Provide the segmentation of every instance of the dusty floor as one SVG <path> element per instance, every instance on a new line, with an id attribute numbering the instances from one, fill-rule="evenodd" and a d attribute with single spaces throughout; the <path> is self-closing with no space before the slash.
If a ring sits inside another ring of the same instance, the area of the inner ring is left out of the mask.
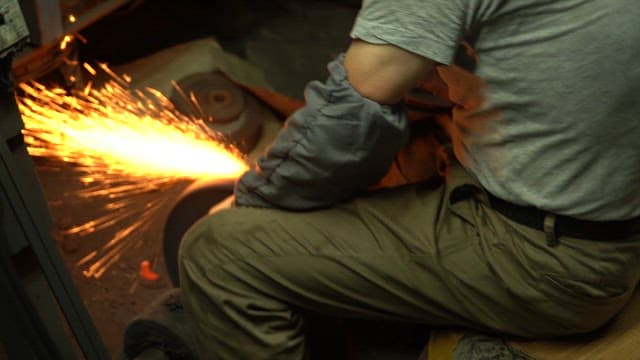
<path id="1" fill-rule="evenodd" d="M 83 60 L 103 61 L 116 65 L 122 65 L 166 47 L 198 38 L 215 36 L 226 50 L 244 58 L 258 67 L 275 90 L 301 100 L 304 86 L 309 80 L 325 78 L 325 64 L 348 45 L 348 30 L 357 11 L 355 1 L 274 1 L 270 2 L 244 1 L 181 2 L 179 7 L 174 1 L 154 0 L 120 10 L 82 33 L 90 41 L 79 50 Z M 77 264 L 81 259 L 101 246 L 113 236 L 115 228 L 82 237 L 61 235 L 63 230 L 104 214 L 102 207 L 105 200 L 78 200 L 67 195 L 85 186 L 79 181 L 81 174 L 69 165 L 38 161 L 38 171 L 50 205 L 55 224 L 54 235 L 60 247 L 60 252 L 110 354 L 115 355 L 120 351 L 124 327 L 155 297 L 170 286 L 162 257 L 162 234 L 163 222 L 170 207 L 166 206 L 140 238 L 127 240 L 139 242 L 138 250 L 128 252 L 98 279 L 85 277 L 82 272 L 87 268 Z M 138 277 L 139 265 L 142 260 L 152 260 L 154 270 L 160 274 L 160 281 L 142 283 Z M 162 195 L 169 198 L 177 196 L 188 183 L 171 187 Z"/>

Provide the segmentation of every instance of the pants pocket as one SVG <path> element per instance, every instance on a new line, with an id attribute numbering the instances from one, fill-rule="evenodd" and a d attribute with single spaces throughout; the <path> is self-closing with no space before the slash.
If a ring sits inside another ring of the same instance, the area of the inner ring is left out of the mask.
<path id="1" fill-rule="evenodd" d="M 547 273 L 543 275 L 543 280 L 547 286 L 551 289 L 551 296 L 573 303 L 580 303 L 604 305 L 624 301 L 626 297 L 630 295 L 632 287 L 615 281 L 596 284 L 591 283 L 580 280 L 570 279 L 557 274 Z"/>

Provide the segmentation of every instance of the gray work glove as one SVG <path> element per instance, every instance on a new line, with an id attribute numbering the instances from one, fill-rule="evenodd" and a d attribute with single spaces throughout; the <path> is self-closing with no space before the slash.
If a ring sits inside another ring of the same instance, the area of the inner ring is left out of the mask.
<path id="1" fill-rule="evenodd" d="M 258 159 L 257 166 L 243 175 L 238 181 L 235 188 L 236 204 L 242 206 L 277 207 L 295 210 L 305 210 L 327 207 L 350 198 L 374 184 L 387 172 L 398 150 L 407 143 L 409 137 L 408 124 L 403 105 L 385 106 L 361 96 L 348 82 L 343 64 L 344 54 L 328 65 L 330 76 L 325 83 L 314 81 L 307 86 L 305 93 L 306 105 L 288 118 L 283 129 L 263 156 Z"/>

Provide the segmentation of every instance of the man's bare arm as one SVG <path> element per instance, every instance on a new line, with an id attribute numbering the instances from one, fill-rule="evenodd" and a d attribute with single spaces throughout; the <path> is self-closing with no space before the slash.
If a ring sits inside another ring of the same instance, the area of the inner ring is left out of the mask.
<path id="1" fill-rule="evenodd" d="M 354 40 L 347 52 L 344 63 L 349 81 L 353 87 L 363 96 L 382 104 L 397 104 L 407 92 L 434 69 L 436 62 L 392 45 L 377 45 L 358 40 Z"/>

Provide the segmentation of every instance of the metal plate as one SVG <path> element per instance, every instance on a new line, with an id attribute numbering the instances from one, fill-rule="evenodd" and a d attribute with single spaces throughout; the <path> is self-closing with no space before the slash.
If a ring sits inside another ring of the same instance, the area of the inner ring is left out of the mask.
<path id="1" fill-rule="evenodd" d="M 178 81 L 177 84 L 178 89 L 172 94 L 171 99 L 179 111 L 183 113 L 203 118 L 210 123 L 225 123 L 234 120 L 239 117 L 245 106 L 245 102 L 244 95 L 241 89 L 234 84 L 219 72 L 211 72 L 209 73 L 198 73 L 190 75 Z"/>
<path id="2" fill-rule="evenodd" d="M 180 244 L 183 236 L 186 232 L 194 223 L 207 214 L 212 207 L 229 196 L 233 194 L 234 180 L 228 180 L 206 179 L 194 183 L 184 191 L 168 216 L 165 223 L 163 245 L 164 255 L 168 273 L 174 286 L 179 286 L 178 269 L 178 255 Z"/>
<path id="3" fill-rule="evenodd" d="M 19 4 L 17 0 L 0 0 L 0 55 L 14 46 L 29 36 L 29 32 Z"/>
<path id="4" fill-rule="evenodd" d="M 202 73 L 198 73 L 187 76 L 178 81 L 170 99 L 179 111 L 192 117 L 204 119 L 209 127 L 220 134 L 226 139 L 235 145 L 241 152 L 248 153 L 254 147 L 260 135 L 261 125 L 265 115 L 265 108 L 251 95 L 245 92 L 221 73 L 217 71 Z"/>

